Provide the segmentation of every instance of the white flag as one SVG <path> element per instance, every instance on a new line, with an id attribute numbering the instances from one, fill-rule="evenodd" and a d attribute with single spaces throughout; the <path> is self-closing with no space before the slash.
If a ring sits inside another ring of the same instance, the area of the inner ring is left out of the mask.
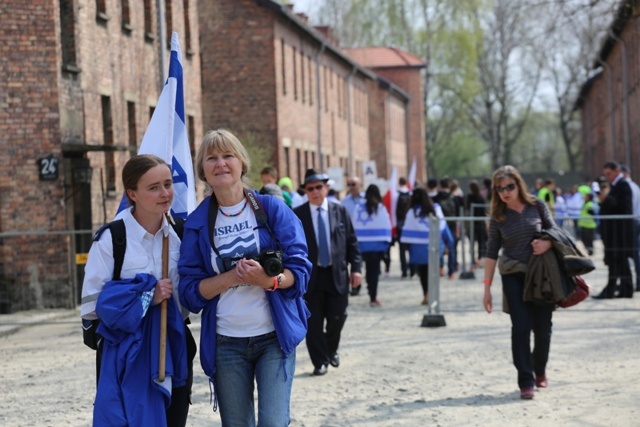
<path id="1" fill-rule="evenodd" d="M 177 33 L 173 32 L 171 42 L 171 53 L 168 77 L 146 131 L 143 138 L 138 154 L 153 154 L 165 160 L 171 167 L 175 192 L 171 211 L 172 215 L 184 218 L 196 208 L 196 199 L 193 167 L 185 120 L 182 55 Z M 121 203 L 118 212 L 126 207 L 126 199 L 122 198 L 125 204 Z"/>

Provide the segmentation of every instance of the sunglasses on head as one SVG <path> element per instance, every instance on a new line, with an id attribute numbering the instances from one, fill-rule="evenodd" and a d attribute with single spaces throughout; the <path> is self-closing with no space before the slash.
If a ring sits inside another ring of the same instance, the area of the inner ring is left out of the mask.
<path id="1" fill-rule="evenodd" d="M 516 184 L 514 183 L 512 183 L 502 187 L 498 186 L 496 187 L 496 191 L 499 193 L 503 193 L 505 191 L 511 192 L 511 191 L 515 190 L 516 186 Z"/>
<path id="2" fill-rule="evenodd" d="M 318 184 L 314 186 L 308 186 L 304 189 L 308 192 L 311 192 L 315 190 L 319 190 L 323 188 L 324 186 L 324 184 Z"/>

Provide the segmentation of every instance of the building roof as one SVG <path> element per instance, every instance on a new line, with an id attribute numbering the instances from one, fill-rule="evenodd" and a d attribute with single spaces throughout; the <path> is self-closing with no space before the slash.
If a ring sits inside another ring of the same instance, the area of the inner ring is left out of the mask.
<path id="1" fill-rule="evenodd" d="M 616 44 L 619 40 L 618 36 L 620 35 L 637 8 L 640 4 L 640 0 L 622 0 L 617 11 L 613 22 L 604 41 L 597 60 L 595 61 L 594 68 L 600 67 L 600 61 L 605 62 Z"/>
<path id="2" fill-rule="evenodd" d="M 316 40 L 320 46 L 320 51 L 328 50 L 348 64 L 353 70 L 353 72 L 358 72 L 367 77 L 377 82 L 387 89 L 408 101 L 411 97 L 406 91 L 381 76 L 370 70 L 370 66 L 360 62 L 346 51 L 336 46 L 328 28 L 322 27 L 313 27 L 309 25 L 307 16 L 303 14 L 298 14 L 294 13 L 292 7 L 278 3 L 272 0 L 253 0 L 258 4 L 262 5 L 278 13 L 293 24 Z M 407 52 L 401 51 L 405 54 L 422 61 L 418 57 Z M 380 48 L 383 49 L 394 49 L 392 48 Z"/>
<path id="3" fill-rule="evenodd" d="M 364 48 L 353 48 L 343 49 L 348 55 L 361 65 L 371 68 L 383 68 L 410 67 L 423 68 L 427 65 L 423 59 L 411 53 L 399 48 L 393 47 L 368 47 Z"/>

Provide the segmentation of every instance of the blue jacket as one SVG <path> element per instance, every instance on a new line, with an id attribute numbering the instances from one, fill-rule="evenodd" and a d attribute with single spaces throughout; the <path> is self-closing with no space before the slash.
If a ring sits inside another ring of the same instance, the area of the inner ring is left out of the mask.
<path id="1" fill-rule="evenodd" d="M 142 293 L 154 289 L 158 279 L 151 275 L 141 272 L 133 278 L 107 282 L 99 296 L 96 307 L 96 312 L 101 321 L 96 331 L 104 337 L 101 369 L 94 408 L 93 426 L 166 426 L 165 411 L 171 401 L 171 389 L 185 385 L 187 376 L 187 361 L 184 324 L 179 308 L 173 299 L 168 299 L 165 382 L 157 382 L 159 367 L 160 305 L 149 307 L 145 314 L 141 298 Z"/>
<path id="2" fill-rule="evenodd" d="M 254 193 L 267 215 L 270 228 L 283 250 L 283 264 L 294 275 L 294 285 L 288 288 L 266 293 L 277 337 L 282 350 L 287 355 L 291 354 L 299 343 L 305 338 L 307 330 L 307 320 L 310 314 L 303 299 L 311 273 L 312 266 L 308 258 L 305 235 L 300 221 L 293 212 L 282 200 L 266 195 Z M 211 198 L 207 196 L 189 216 L 185 223 L 178 267 L 180 276 L 179 292 L 181 304 L 192 312 L 197 313 L 203 310 L 202 319 L 200 355 L 201 366 L 212 382 L 216 369 L 215 362 L 216 326 L 216 312 L 219 296 L 209 300 L 203 297 L 199 290 L 199 285 L 202 280 L 216 275 L 211 262 L 212 249 L 209 238 L 208 211 Z M 259 230 L 260 249 L 277 249 L 266 228 L 262 226 Z"/>

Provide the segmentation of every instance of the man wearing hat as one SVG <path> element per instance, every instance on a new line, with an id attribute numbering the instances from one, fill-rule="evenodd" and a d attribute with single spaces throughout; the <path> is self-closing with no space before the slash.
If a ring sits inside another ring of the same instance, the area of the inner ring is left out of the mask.
<path id="1" fill-rule="evenodd" d="M 309 253 L 308 259 L 314 264 L 305 299 L 310 312 L 306 342 L 310 357 L 314 367 L 313 375 L 325 375 L 329 365 L 337 368 L 341 362 L 337 353 L 342 329 L 346 320 L 349 289 L 350 284 L 354 287 L 360 286 L 362 261 L 358 246 L 357 238 L 347 211 L 340 203 L 329 203 L 327 197 L 329 176 L 314 169 L 307 169 L 303 185 L 308 198 L 307 202 L 293 210 L 300 219 L 305 233 Z M 352 268 L 349 275 L 347 263 Z"/>

